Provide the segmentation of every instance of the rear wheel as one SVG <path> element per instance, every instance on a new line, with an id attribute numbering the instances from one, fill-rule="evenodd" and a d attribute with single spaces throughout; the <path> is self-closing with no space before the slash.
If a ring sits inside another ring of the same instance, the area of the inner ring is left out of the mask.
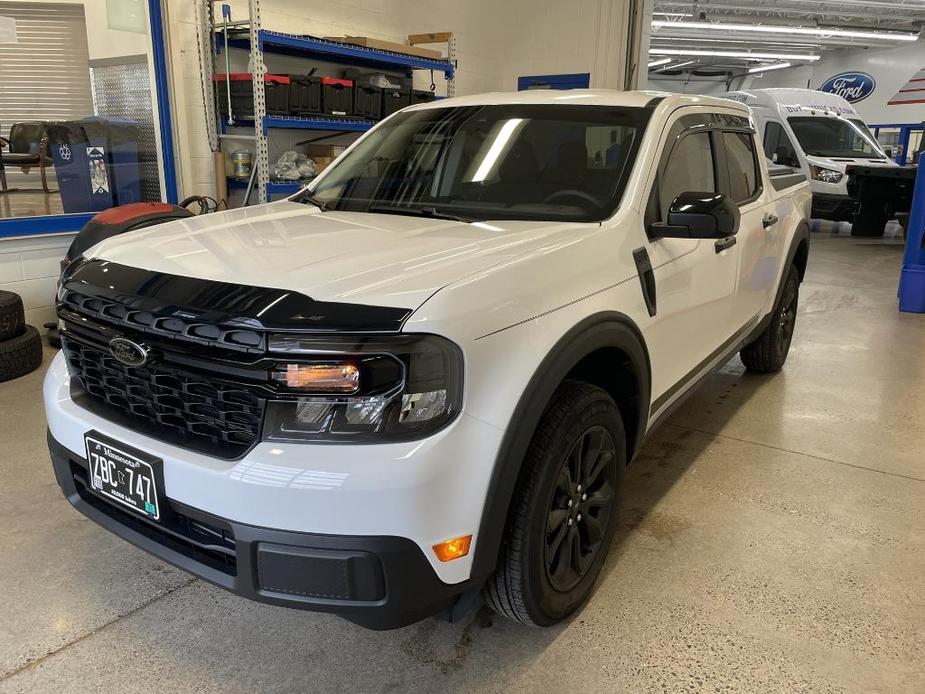
<path id="1" fill-rule="evenodd" d="M 799 293 L 799 270 L 792 264 L 785 279 L 784 288 L 780 299 L 764 332 L 755 340 L 741 350 L 740 355 L 743 363 L 749 371 L 760 373 L 776 372 L 782 368 L 788 355 L 795 327 Z"/>
<path id="2" fill-rule="evenodd" d="M 482 593 L 488 605 L 501 615 L 524 624 L 540 626 L 552 625 L 574 613 L 591 595 L 617 525 L 618 503 L 626 460 L 624 427 L 618 408 L 606 391 L 582 382 L 566 381 L 557 391 L 532 440 L 512 503 L 498 567 Z"/>

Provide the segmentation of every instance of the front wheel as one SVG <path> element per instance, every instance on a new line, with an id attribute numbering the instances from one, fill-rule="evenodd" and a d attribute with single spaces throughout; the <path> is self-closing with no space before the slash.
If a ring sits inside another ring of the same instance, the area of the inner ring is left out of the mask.
<path id="1" fill-rule="evenodd" d="M 504 617 L 529 625 L 548 626 L 566 618 L 583 605 L 593 591 L 618 522 L 619 499 L 626 462 L 625 429 L 618 408 L 607 392 L 584 382 L 566 381 L 557 391 L 530 444 L 512 503 L 498 567 L 482 593 L 487 604 Z"/>
<path id="2" fill-rule="evenodd" d="M 798 269 L 792 264 L 787 274 L 781 298 L 772 315 L 769 323 L 761 335 L 741 350 L 740 356 L 745 367 L 750 371 L 758 373 L 769 373 L 779 371 L 783 366 L 787 358 L 794 333 L 798 303 L 800 279 Z"/>

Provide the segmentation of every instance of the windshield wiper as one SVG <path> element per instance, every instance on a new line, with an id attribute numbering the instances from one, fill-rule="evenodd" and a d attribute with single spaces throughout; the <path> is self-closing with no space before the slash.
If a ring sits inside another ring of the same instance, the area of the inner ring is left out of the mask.
<path id="1" fill-rule="evenodd" d="M 379 205 L 373 205 L 367 208 L 367 212 L 373 213 L 394 214 L 426 217 L 470 223 L 475 220 L 463 216 L 441 211 L 432 206 L 424 207 L 412 207 Z"/>
<path id="2" fill-rule="evenodd" d="M 328 208 L 327 203 L 320 199 L 314 196 L 310 195 L 304 195 L 297 200 L 302 203 L 312 204 L 318 208 L 321 212 L 325 212 Z"/>

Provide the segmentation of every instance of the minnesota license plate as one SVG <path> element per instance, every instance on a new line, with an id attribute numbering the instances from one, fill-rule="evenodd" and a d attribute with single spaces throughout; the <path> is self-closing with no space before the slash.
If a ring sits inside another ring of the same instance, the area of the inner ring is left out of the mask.
<path id="1" fill-rule="evenodd" d="M 160 520 L 160 511 L 155 466 L 162 464 L 159 459 L 139 455 L 116 443 L 101 439 L 92 434 L 84 435 L 90 471 L 89 477 L 90 485 L 94 491 L 153 520 Z"/>

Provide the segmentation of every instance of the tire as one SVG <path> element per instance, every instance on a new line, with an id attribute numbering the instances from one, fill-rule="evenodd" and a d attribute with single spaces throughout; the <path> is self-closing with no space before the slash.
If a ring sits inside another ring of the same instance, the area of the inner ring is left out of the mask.
<path id="1" fill-rule="evenodd" d="M 618 523 L 619 500 L 626 464 L 626 446 L 623 422 L 617 406 L 606 391 L 583 382 L 565 381 L 556 392 L 531 441 L 512 500 L 497 569 L 483 589 L 483 599 L 497 613 L 514 621 L 533 626 L 549 626 L 567 618 L 581 607 L 592 593 Z M 583 489 L 575 478 L 588 482 Z M 599 450 L 595 460 L 590 460 L 593 450 Z M 584 467 L 580 461 L 582 449 L 585 453 Z"/>
<path id="2" fill-rule="evenodd" d="M 42 362 L 42 342 L 38 331 L 33 327 L 27 325 L 21 335 L 0 343 L 0 382 L 7 381 L 30 373 L 38 368 Z"/>
<path id="3" fill-rule="evenodd" d="M 795 265 L 791 265 L 786 278 L 780 302 L 775 308 L 769 323 L 762 334 L 740 351 L 740 357 L 747 370 L 756 373 L 770 373 L 779 371 L 787 359 L 795 326 L 800 284 L 799 272 Z"/>
<path id="4" fill-rule="evenodd" d="M 24 310 L 21 298 L 16 293 L 0 290 L 0 342 L 8 340 L 17 337 L 23 333 L 25 325 Z"/>

